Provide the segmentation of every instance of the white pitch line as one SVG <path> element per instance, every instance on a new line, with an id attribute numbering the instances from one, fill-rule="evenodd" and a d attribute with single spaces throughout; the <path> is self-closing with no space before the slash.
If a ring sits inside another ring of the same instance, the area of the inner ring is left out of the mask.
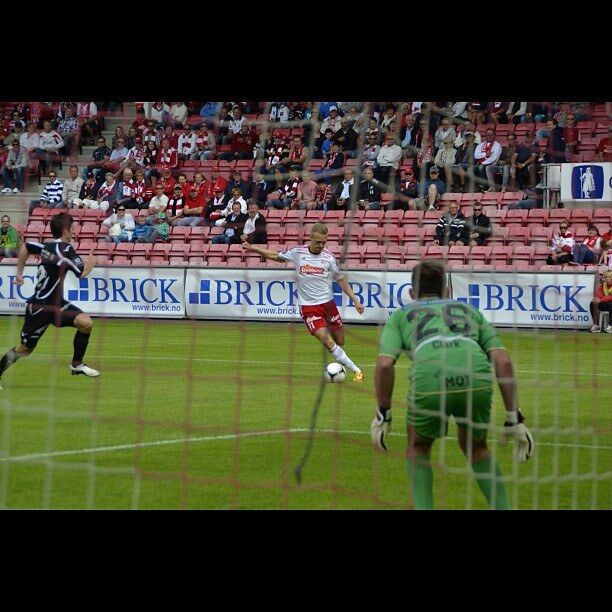
<path id="1" fill-rule="evenodd" d="M 0 463 L 8 463 L 21 462 L 67 456 L 131 450 L 158 446 L 183 444 L 201 442 L 210 442 L 226 440 L 233 440 L 251 437 L 282 435 L 297 433 L 306 433 L 310 430 L 306 428 L 295 428 L 287 430 L 279 430 L 244 432 L 236 434 L 228 434 L 193 437 L 187 439 L 179 438 L 157 441 L 92 448 L 14 456 L 10 457 L 0 457 Z M 578 444 L 548 443 L 540 442 L 536 445 L 543 446 L 605 450 L 612 450 L 612 446 L 603 446 Z M 369 431 L 355 430 L 336 430 L 326 429 L 316 431 L 316 433 L 348 435 L 369 435 Z M 397 433 L 391 432 L 387 435 L 398 437 L 405 437 L 405 433 Z M 457 440 L 453 437 L 446 437 L 450 440 Z"/>
<path id="2" fill-rule="evenodd" d="M 262 360 L 243 360 L 229 359 L 203 358 L 173 355 L 172 359 L 175 361 L 180 360 L 187 360 L 196 362 L 223 363 L 230 363 L 234 364 L 239 363 L 261 365 Z M 567 378 L 569 374 L 573 375 L 595 377 L 612 377 L 612 374 L 601 372 L 585 372 L 549 371 L 539 370 L 537 374 L 552 374 L 561 376 Z M 131 360 L 139 359 L 146 360 L 157 360 L 167 362 L 169 358 L 141 355 L 104 355 L 103 359 L 118 360 L 118 359 Z M 64 356 L 68 357 L 72 354 L 67 353 L 63 354 L 59 353 L 49 354 L 40 352 L 34 354 L 38 357 L 51 357 Z M 300 366 L 320 366 L 322 362 L 298 362 L 294 361 L 293 364 Z M 287 361 L 276 361 L 266 360 L 266 364 L 277 365 L 287 364 Z M 534 370 L 514 370 L 519 373 L 534 374 Z M 376 367 L 376 363 L 367 363 L 360 366 L 363 367 L 372 368 Z M 395 367 L 402 368 L 408 368 L 408 362 L 400 363 Z M 31 356 L 29 359 L 33 360 Z"/>

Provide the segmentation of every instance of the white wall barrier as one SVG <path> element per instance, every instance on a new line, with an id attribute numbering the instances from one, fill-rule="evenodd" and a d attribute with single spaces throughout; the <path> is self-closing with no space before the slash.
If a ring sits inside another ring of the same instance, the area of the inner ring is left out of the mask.
<path id="1" fill-rule="evenodd" d="M 301 320 L 299 314 L 297 292 L 293 267 L 285 269 L 273 269 L 259 270 L 202 268 L 188 270 L 186 282 L 186 307 L 188 316 L 215 319 L 235 319 L 289 321 Z M 384 321 L 390 312 L 409 303 L 411 299 L 408 292 L 411 286 L 411 273 L 391 271 L 387 273 L 360 271 L 348 271 L 346 276 L 358 298 L 365 304 L 365 312 L 360 316 L 338 285 L 334 283 L 334 298 L 344 321 L 373 323 Z"/>
<path id="2" fill-rule="evenodd" d="M 65 283 L 64 297 L 90 314 L 104 316 L 181 318 L 185 316 L 202 319 L 300 321 L 294 269 L 261 269 L 138 267 L 98 267 L 85 280 L 68 273 Z M 590 326 L 589 303 L 592 299 L 596 275 L 592 273 L 502 273 L 465 271 L 450 273 L 453 298 L 478 307 L 491 323 L 503 326 L 582 329 Z M 347 278 L 355 292 L 365 305 L 365 314 L 359 315 L 336 283 L 333 296 L 345 322 L 380 323 L 391 313 L 410 303 L 411 272 L 347 271 Z M 26 266 L 24 286 L 19 287 L 14 284 L 16 266 L 0 266 L 0 313 L 24 314 L 25 300 L 33 292 L 36 266 Z"/>
<path id="3" fill-rule="evenodd" d="M 470 304 L 478 308 L 492 324 L 504 326 L 583 329 L 592 325 L 589 309 L 589 304 L 593 297 L 595 282 L 595 273 L 564 274 L 551 272 L 523 273 L 461 272 L 452 272 L 451 277 L 453 298 Z"/>
<path id="4" fill-rule="evenodd" d="M 185 270 L 181 268 L 159 267 L 141 268 L 129 267 L 97 267 L 85 278 L 80 279 L 71 273 L 67 273 L 64 284 L 64 297 L 89 314 L 104 316 L 140 317 L 149 316 L 168 318 L 184 317 L 185 313 L 184 286 Z M 37 266 L 26 266 L 24 272 L 24 285 L 19 287 L 12 282 L 16 273 L 16 266 L 0 266 L 0 313 L 23 313 L 25 308 L 25 299 L 33 294 Z"/>

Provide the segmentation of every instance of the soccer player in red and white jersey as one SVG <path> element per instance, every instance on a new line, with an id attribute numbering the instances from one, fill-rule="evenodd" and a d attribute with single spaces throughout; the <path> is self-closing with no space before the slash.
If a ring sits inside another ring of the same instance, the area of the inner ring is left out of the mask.
<path id="1" fill-rule="evenodd" d="M 300 314 L 310 333 L 316 337 L 328 350 L 336 361 L 354 371 L 353 382 L 362 382 L 364 378 L 362 371 L 348 356 L 342 347 L 345 341 L 343 323 L 333 297 L 332 281 L 337 282 L 344 292 L 353 302 L 356 309 L 361 315 L 364 311 L 364 306 L 356 296 L 343 275 L 333 254 L 325 248 L 328 235 L 327 227 L 321 223 L 317 223 L 310 229 L 310 244 L 295 247 L 280 253 L 243 241 L 241 246 L 247 251 L 253 251 L 268 259 L 281 262 L 294 262 L 296 270 Z"/>

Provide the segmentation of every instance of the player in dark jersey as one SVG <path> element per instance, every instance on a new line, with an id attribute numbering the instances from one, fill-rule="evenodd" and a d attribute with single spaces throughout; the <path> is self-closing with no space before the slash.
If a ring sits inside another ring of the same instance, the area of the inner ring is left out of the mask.
<path id="1" fill-rule="evenodd" d="M 402 351 L 407 351 L 412 361 L 410 370 L 408 408 L 408 473 L 416 509 L 433 509 L 433 479 L 430 456 L 432 446 L 436 438 L 445 436 L 451 415 L 457 421 L 459 446 L 471 463 L 478 485 L 492 508 L 510 509 L 508 494 L 500 469 L 487 447 L 486 437 L 489 426 L 494 382 L 497 378 L 507 415 L 500 445 L 511 439 L 515 441 L 514 459 L 519 462 L 528 461 L 533 449 L 533 439 L 518 408 L 517 390 L 512 362 L 496 332 L 479 310 L 468 304 L 446 299 L 446 271 L 442 261 L 430 259 L 419 263 L 413 270 L 411 296 L 416 301 L 392 314 L 387 321 L 382 332 L 375 376 L 375 383 L 378 406 L 371 427 L 372 440 L 376 448 L 387 451 L 386 439 L 391 423 L 391 401 L 394 384 L 394 365 Z"/>
<path id="2" fill-rule="evenodd" d="M 85 263 L 74 249 L 71 243 L 73 232 L 73 218 L 67 213 L 58 213 L 51 218 L 50 227 L 54 240 L 42 244 L 37 242 L 27 242 L 22 244 L 19 255 L 15 284 L 24 285 L 23 272 L 29 254 L 36 254 L 40 255 L 34 294 L 27 301 L 24 325 L 21 332 L 21 344 L 9 350 L 0 361 L 0 375 L 17 360 L 28 355 L 33 351 L 49 324 L 59 327 L 74 326 L 77 330 L 74 339 L 74 353 L 70 369 L 73 375 L 81 374 L 91 377 L 99 377 L 99 372 L 83 363 L 83 359 L 89 340 L 93 324 L 91 318 L 75 306 L 63 298 L 63 283 L 65 275 L 69 271 L 82 278 L 87 276 L 97 264 L 97 257 L 91 256 Z"/>

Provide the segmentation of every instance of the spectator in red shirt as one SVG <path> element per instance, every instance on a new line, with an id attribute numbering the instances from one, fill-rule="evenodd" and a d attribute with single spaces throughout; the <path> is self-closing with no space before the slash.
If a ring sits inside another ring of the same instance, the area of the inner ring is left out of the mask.
<path id="1" fill-rule="evenodd" d="M 571 154 L 577 154 L 580 140 L 580 134 L 579 130 L 576 126 L 576 120 L 574 114 L 568 114 L 566 117 L 566 124 L 563 131 L 563 137 L 567 146 L 567 151 Z"/>
<path id="2" fill-rule="evenodd" d="M 250 128 L 247 121 L 243 121 L 241 128 L 238 132 L 234 134 L 231 143 L 231 151 L 222 154 L 220 158 L 230 161 L 235 160 L 242 160 L 253 159 L 253 151 L 256 145 L 259 141 L 258 135 L 252 130 Z"/>
<path id="3" fill-rule="evenodd" d="M 612 270 L 606 270 L 603 283 L 599 284 L 595 291 L 593 300 L 590 304 L 590 309 L 594 324 L 589 331 L 592 333 L 600 333 L 599 318 L 600 312 L 609 312 L 608 326 L 604 329 L 606 333 L 612 334 Z"/>
<path id="4" fill-rule="evenodd" d="M 596 149 L 596 153 L 597 161 L 602 162 L 608 162 L 612 161 L 612 147 L 609 143 L 609 137 L 607 136 L 600 139 Z"/>

